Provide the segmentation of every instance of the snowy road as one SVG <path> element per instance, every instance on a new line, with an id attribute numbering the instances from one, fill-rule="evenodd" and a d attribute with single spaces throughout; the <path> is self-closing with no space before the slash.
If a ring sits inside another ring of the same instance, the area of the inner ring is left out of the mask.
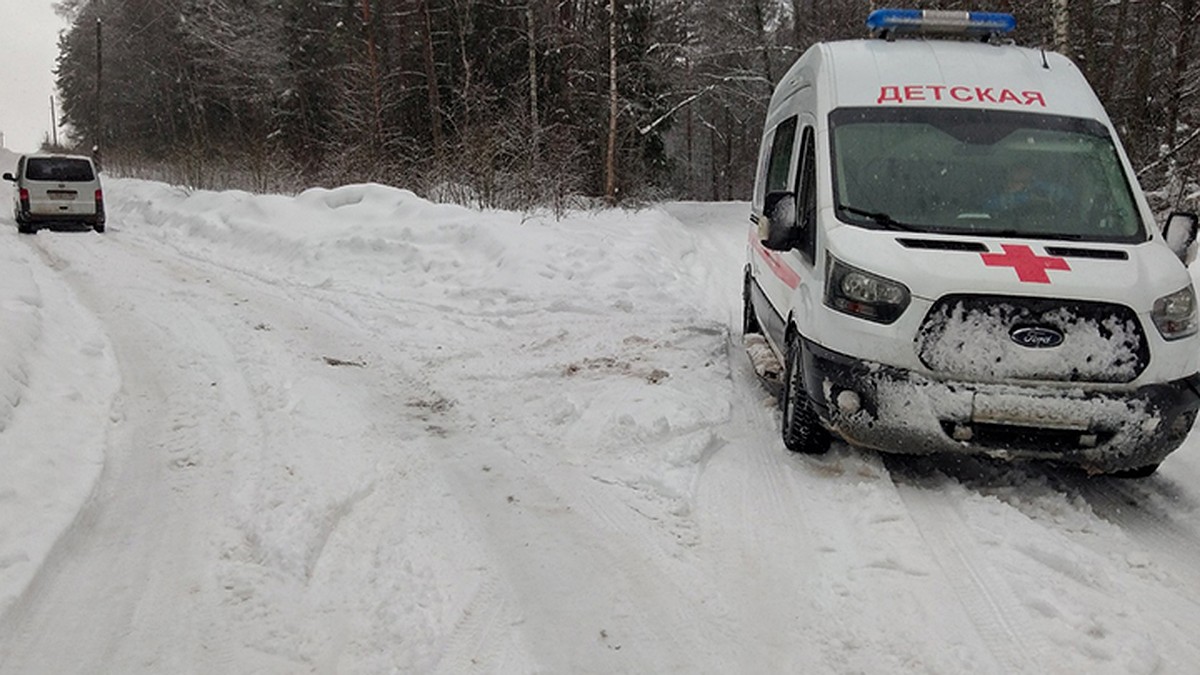
<path id="1" fill-rule="evenodd" d="M 884 457 L 839 445 L 825 458 L 790 456 L 778 438 L 778 412 L 739 347 L 740 279 L 747 209 L 743 204 L 674 204 L 646 211 L 578 213 L 561 221 L 429 204 L 408 193 L 374 185 L 311 191 L 295 198 L 189 192 L 152 183 L 112 180 L 109 233 L 49 232 L 19 237 L 10 219 L 0 219 L 0 456 L 0 673 L 729 673 L 1011 673 L 1016 672 L 1189 673 L 1200 660 L 1200 440 L 1192 439 L 1149 480 L 1121 482 L 1042 468 Z"/>

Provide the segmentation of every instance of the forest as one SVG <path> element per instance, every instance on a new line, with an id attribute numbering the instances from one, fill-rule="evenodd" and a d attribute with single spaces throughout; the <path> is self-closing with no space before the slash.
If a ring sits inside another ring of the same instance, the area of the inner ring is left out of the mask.
<path id="1" fill-rule="evenodd" d="M 748 199 L 764 112 L 776 80 L 805 49 L 819 41 L 866 37 L 865 18 L 879 3 L 848 0 L 63 0 L 55 6 L 70 22 L 61 36 L 56 75 L 67 142 L 76 149 L 98 148 L 108 171 L 197 187 L 289 192 L 315 185 L 375 182 L 407 188 L 430 198 L 485 207 L 528 208 L 598 202 L 633 204 L 657 199 L 738 200 Z M 1011 12 L 1017 19 L 1014 43 L 1062 51 L 1080 66 L 1107 107 L 1145 188 L 1154 193 L 1157 207 L 1200 206 L 1200 111 L 1196 27 L 1200 22 L 1199 0 L 997 0 L 993 2 L 913 2 L 900 7 Z"/>

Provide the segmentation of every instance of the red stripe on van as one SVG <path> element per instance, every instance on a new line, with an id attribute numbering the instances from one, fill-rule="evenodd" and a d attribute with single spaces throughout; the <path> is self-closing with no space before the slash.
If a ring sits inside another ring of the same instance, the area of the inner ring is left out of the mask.
<path id="1" fill-rule="evenodd" d="M 778 278 L 790 288 L 797 288 L 801 280 L 800 275 L 783 261 L 778 253 L 765 248 L 752 230 L 749 236 L 752 247 L 757 251 L 774 274 Z"/>

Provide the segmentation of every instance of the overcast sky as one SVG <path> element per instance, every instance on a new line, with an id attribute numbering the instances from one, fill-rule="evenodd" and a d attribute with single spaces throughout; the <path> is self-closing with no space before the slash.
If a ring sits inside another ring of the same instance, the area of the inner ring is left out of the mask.
<path id="1" fill-rule="evenodd" d="M 54 68 L 57 55 L 57 40 L 59 31 L 66 28 L 65 21 L 53 13 L 53 0 L 0 0 L 0 49 L 4 62 L 0 69 L 0 127 L 5 147 L 18 152 L 31 152 L 38 149 L 43 139 L 51 134 L 50 98 L 54 91 Z"/>

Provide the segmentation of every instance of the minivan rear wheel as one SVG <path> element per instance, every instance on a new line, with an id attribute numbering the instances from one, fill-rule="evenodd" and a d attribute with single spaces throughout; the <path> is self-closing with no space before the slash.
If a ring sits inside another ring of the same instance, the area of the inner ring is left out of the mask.
<path id="1" fill-rule="evenodd" d="M 18 220 L 17 227 L 19 233 L 24 234 L 36 234 L 36 227 L 31 224 L 19 221 Z"/>
<path id="2" fill-rule="evenodd" d="M 788 450 L 799 453 L 816 455 L 823 454 L 829 450 L 832 440 L 830 433 L 822 424 L 814 409 L 804 383 L 802 352 L 797 338 L 793 337 L 788 340 L 783 392 L 782 409 L 783 414 L 782 429 L 782 438 Z"/>

